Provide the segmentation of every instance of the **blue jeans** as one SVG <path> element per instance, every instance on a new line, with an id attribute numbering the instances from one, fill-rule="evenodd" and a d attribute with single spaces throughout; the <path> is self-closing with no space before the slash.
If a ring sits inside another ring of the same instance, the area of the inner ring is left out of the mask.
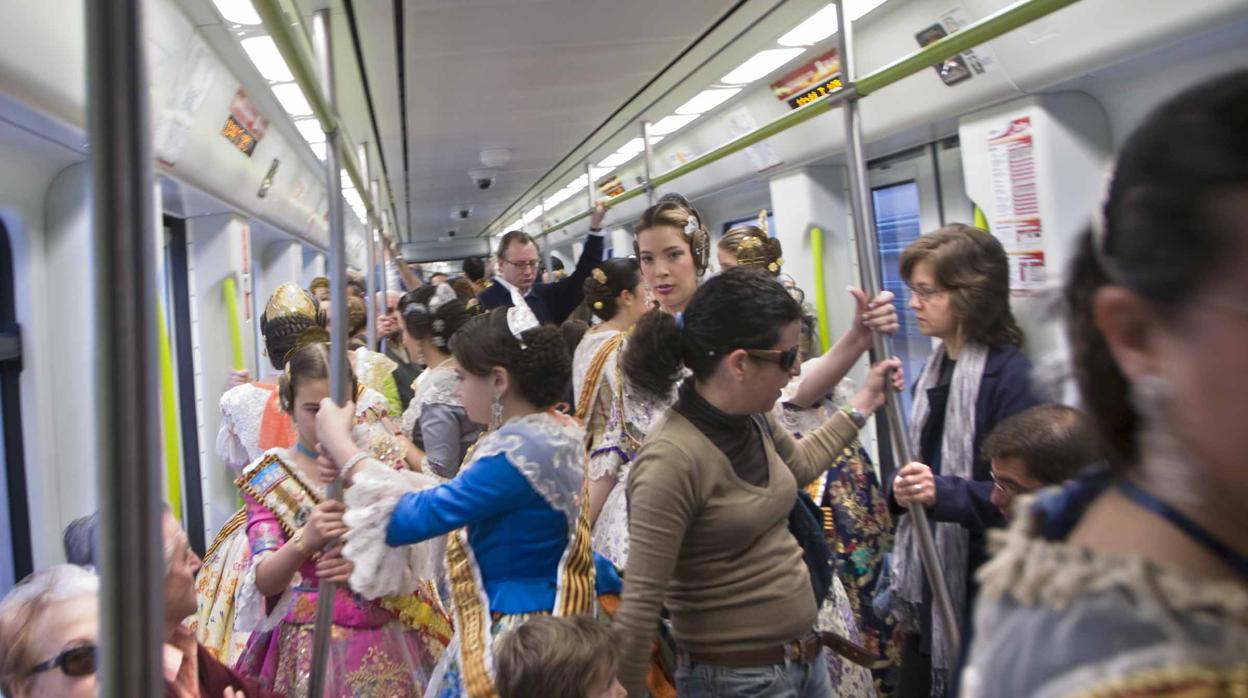
<path id="1" fill-rule="evenodd" d="M 683 657 L 674 676 L 678 698 L 828 698 L 832 693 L 825 648 L 808 663 L 793 661 L 787 663 L 752 667 L 727 667 L 687 662 Z"/>

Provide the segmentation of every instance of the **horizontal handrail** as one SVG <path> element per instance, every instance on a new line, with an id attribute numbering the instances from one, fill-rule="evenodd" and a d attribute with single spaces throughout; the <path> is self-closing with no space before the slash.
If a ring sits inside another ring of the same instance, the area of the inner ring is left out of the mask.
<path id="1" fill-rule="evenodd" d="M 930 44 L 907 56 L 863 76 L 853 83 L 816 101 L 789 112 L 748 133 L 742 135 L 642 184 L 601 203 L 607 207 L 616 206 L 643 194 L 648 187 L 657 187 L 697 170 L 820 115 L 849 100 L 859 99 L 983 43 L 1074 3 L 1079 0 L 1020 0 L 1015 3 Z M 542 231 L 539 236 L 545 236 L 589 217 L 593 210 L 585 210 Z"/>

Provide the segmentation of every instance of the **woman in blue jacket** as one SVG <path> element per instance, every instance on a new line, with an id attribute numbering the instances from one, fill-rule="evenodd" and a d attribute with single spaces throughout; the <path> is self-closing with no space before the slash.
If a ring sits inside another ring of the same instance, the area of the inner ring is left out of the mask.
<path id="1" fill-rule="evenodd" d="M 1039 403 L 1031 393 L 1031 364 L 1020 348 L 1024 337 L 1009 308 L 1009 263 L 1000 241 L 983 231 L 963 224 L 952 224 L 914 240 L 901 256 L 901 273 L 910 291 L 909 307 L 915 312 L 921 333 L 939 340 L 916 383 L 908 436 L 914 453 L 923 461 L 905 465 L 893 480 L 891 498 L 898 510 L 916 502 L 931 509 L 938 555 L 961 631 L 975 594 L 973 571 L 986 560 L 985 528 L 1004 525 L 1004 519 L 990 501 L 993 485 L 989 463 L 981 456 L 982 441 L 1000 420 Z M 893 564 L 895 613 L 917 634 L 905 645 L 898 688 L 899 695 L 942 695 L 959 661 L 946 639 L 948 631 L 933 610 L 932 597 L 919 560 L 910 516 L 904 515 L 899 519 Z"/>

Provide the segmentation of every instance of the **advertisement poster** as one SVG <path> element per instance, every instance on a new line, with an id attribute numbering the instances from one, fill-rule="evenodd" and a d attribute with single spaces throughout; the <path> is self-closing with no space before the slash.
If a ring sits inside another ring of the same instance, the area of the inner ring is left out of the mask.
<path id="1" fill-rule="evenodd" d="M 840 75 L 840 65 L 836 50 L 833 49 L 786 75 L 770 85 L 773 95 L 778 99 L 787 103 L 791 109 L 796 109 L 819 99 L 832 92 L 839 91 L 843 86 Z"/>
<path id="2" fill-rule="evenodd" d="M 990 132 L 988 138 L 988 149 L 993 185 L 993 219 L 991 223 L 992 233 L 1001 241 L 1010 261 L 1012 294 L 1027 295 L 1045 287 L 1046 278 L 1043 227 L 1040 213 L 1034 152 L 1034 134 L 1029 117 L 1019 117 Z"/>
<path id="3" fill-rule="evenodd" d="M 230 106 L 230 113 L 221 133 L 237 147 L 239 151 L 250 157 L 267 130 L 268 124 L 267 120 L 263 117 L 258 108 L 250 99 L 244 90 L 240 87 L 235 94 Z"/>
<path id="4" fill-rule="evenodd" d="M 975 75 L 990 71 L 995 63 L 995 57 L 985 45 L 974 49 L 969 49 L 939 64 L 933 66 L 943 82 L 949 87 L 970 79 Z M 916 40 L 921 47 L 926 46 L 955 32 L 971 22 L 969 16 L 962 8 L 955 8 L 915 35 Z"/>

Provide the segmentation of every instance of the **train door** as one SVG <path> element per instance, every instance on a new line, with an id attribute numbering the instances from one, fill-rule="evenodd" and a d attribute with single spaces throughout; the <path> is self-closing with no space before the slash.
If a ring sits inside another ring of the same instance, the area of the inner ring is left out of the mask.
<path id="1" fill-rule="evenodd" d="M 3 459 L 4 476 L 0 480 L 0 555 L 0 592 L 5 591 L 32 571 L 33 565 L 24 464 L 19 375 L 22 369 L 20 329 L 16 317 L 13 255 L 7 230 L 0 220 L 0 420 L 0 455 Z"/>
<path id="2" fill-rule="evenodd" d="M 168 447 L 180 449 L 182 492 L 185 498 L 183 508 L 184 525 L 192 548 L 201 556 L 206 550 L 199 438 L 195 388 L 195 379 L 189 287 L 188 247 L 185 220 L 165 215 L 163 229 L 165 263 L 162 287 L 166 303 L 167 337 L 172 346 L 173 375 L 176 382 L 176 411 L 180 440 Z"/>
<path id="3" fill-rule="evenodd" d="M 906 246 L 921 234 L 935 230 L 948 222 L 972 222 L 972 207 L 964 192 L 958 139 L 954 137 L 869 163 L 868 174 L 879 244 L 884 288 L 894 293 L 900 310 L 901 328 L 894 341 L 894 350 L 903 363 L 908 382 L 912 385 L 919 375 L 932 349 L 932 340 L 920 334 L 913 312 L 907 309 L 910 297 L 899 270 L 900 257 Z M 908 389 L 902 396 L 905 415 L 910 413 L 911 394 Z"/>

